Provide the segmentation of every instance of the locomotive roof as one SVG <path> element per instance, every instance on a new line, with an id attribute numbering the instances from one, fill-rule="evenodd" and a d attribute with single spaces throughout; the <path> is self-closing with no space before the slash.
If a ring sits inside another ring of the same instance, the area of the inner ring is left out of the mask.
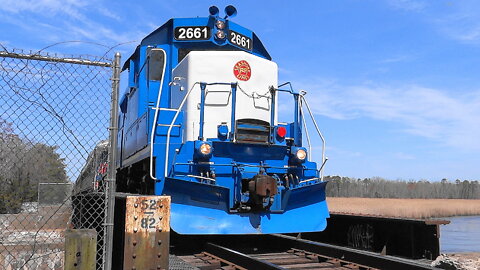
<path id="1" fill-rule="evenodd" d="M 213 17 L 209 17 L 195 18 L 177 18 L 168 20 L 166 23 L 159 27 L 155 30 L 142 39 L 141 43 L 137 46 L 134 52 L 125 62 L 123 66 L 122 71 L 129 68 L 130 61 L 129 60 L 137 58 L 139 51 L 140 47 L 149 45 L 172 44 L 175 42 L 173 38 L 173 25 L 178 22 L 182 23 L 189 22 L 193 22 L 197 25 L 203 25 L 208 26 L 209 20 Z M 273 60 L 270 55 L 258 37 L 254 32 L 228 20 L 229 25 L 232 25 L 245 31 L 251 33 L 253 42 L 253 46 L 251 51 L 246 51 L 248 52 L 259 55 L 269 60 Z M 227 42 L 224 45 L 225 45 L 234 47 Z M 214 44 L 212 41 L 210 44 Z M 223 45 L 219 45 L 219 47 L 223 46 Z"/>

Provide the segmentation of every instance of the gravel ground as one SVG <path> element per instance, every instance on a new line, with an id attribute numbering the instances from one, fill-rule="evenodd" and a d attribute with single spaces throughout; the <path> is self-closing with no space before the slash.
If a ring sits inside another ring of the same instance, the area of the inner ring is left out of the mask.
<path id="1" fill-rule="evenodd" d="M 443 269 L 454 270 L 480 270 L 480 253 L 457 253 L 455 254 L 443 254 L 438 257 L 433 263 L 432 261 L 432 266 L 438 267 Z"/>

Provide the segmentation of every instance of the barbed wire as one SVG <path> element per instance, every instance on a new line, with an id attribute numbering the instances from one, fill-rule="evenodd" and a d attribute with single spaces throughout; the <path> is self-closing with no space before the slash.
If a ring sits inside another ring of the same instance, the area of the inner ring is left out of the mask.
<path id="1" fill-rule="evenodd" d="M 2 72 L 2 78 L 13 91 L 23 100 L 42 109 L 56 119 L 62 126 L 62 131 L 73 146 L 80 154 L 83 149 L 84 154 L 88 154 L 88 149 L 85 148 L 80 139 L 76 136 L 71 128 L 70 129 L 61 114 L 64 113 L 68 106 L 78 95 L 73 95 L 69 102 L 64 107 L 63 111 L 60 113 L 56 111 L 55 107 L 47 100 L 41 91 L 47 82 L 43 75 L 45 69 L 40 69 L 40 80 L 42 80 L 42 84 L 36 89 L 36 93 L 40 96 L 42 102 L 38 102 L 25 96 L 22 91 L 17 90 L 31 91 L 31 89 L 19 86 L 15 83 L 15 79 L 26 69 L 29 67 L 30 59 L 23 59 L 25 65 L 10 78 L 5 78 Z M 111 62 L 111 59 L 106 59 L 106 56 L 114 49 L 124 45 L 138 41 L 130 41 L 116 44 L 112 46 L 108 46 L 100 43 L 87 41 L 71 40 L 73 41 L 64 41 L 51 44 L 29 55 L 34 56 L 42 56 L 42 52 L 50 48 L 63 44 L 80 43 L 100 46 L 106 48 L 106 50 L 100 58 L 95 61 L 107 60 Z M 1 42 L 0 45 L 5 52 L 13 53 L 4 46 Z M 96 79 L 101 71 L 93 76 L 92 80 Z M 57 66 L 58 62 L 48 62 L 54 64 L 55 68 Z M 3 66 L 2 62 L 0 62 L 0 67 L 5 70 Z M 68 136 L 68 135 L 72 136 L 73 140 Z M 48 57 L 48 54 L 44 55 Z"/>
<path id="2" fill-rule="evenodd" d="M 64 41 L 53 43 L 42 48 L 35 52 L 30 51 L 29 55 L 36 56 L 41 56 L 43 52 L 44 52 L 48 49 L 61 45 L 66 44 L 71 44 L 76 43 L 94 45 L 106 48 L 105 52 L 103 54 L 97 61 L 101 61 L 103 60 L 111 62 L 113 58 L 106 58 L 109 53 L 116 48 L 125 45 L 140 42 L 137 40 L 123 42 L 112 45 L 106 45 L 101 43 L 89 41 L 75 40 L 71 40 L 69 41 Z M 9 51 L 6 46 L 0 43 L 0 47 L 6 52 L 14 53 L 15 49 Z M 83 59 L 83 56 L 87 58 L 92 55 L 75 55 L 75 59 Z"/>

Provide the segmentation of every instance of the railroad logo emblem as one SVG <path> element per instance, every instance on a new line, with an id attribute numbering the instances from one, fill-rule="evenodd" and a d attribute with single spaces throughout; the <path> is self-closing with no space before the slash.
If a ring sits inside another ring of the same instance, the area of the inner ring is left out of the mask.
<path id="1" fill-rule="evenodd" d="M 233 71 L 236 78 L 243 81 L 247 81 L 250 79 L 251 75 L 251 70 L 250 66 L 247 61 L 243 60 L 242 60 L 238 62 L 234 65 Z"/>

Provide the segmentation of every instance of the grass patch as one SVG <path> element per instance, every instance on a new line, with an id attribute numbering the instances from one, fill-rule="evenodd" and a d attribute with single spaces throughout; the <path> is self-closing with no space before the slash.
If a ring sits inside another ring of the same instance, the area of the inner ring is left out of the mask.
<path id="1" fill-rule="evenodd" d="M 331 213 L 347 213 L 356 214 L 375 215 L 391 217 L 410 218 L 422 219 L 425 218 L 475 215 L 480 215 L 480 200 L 452 199 L 396 199 L 374 198 L 358 198 L 354 197 L 350 198 L 340 197 L 327 197 L 327 202 Z"/>

